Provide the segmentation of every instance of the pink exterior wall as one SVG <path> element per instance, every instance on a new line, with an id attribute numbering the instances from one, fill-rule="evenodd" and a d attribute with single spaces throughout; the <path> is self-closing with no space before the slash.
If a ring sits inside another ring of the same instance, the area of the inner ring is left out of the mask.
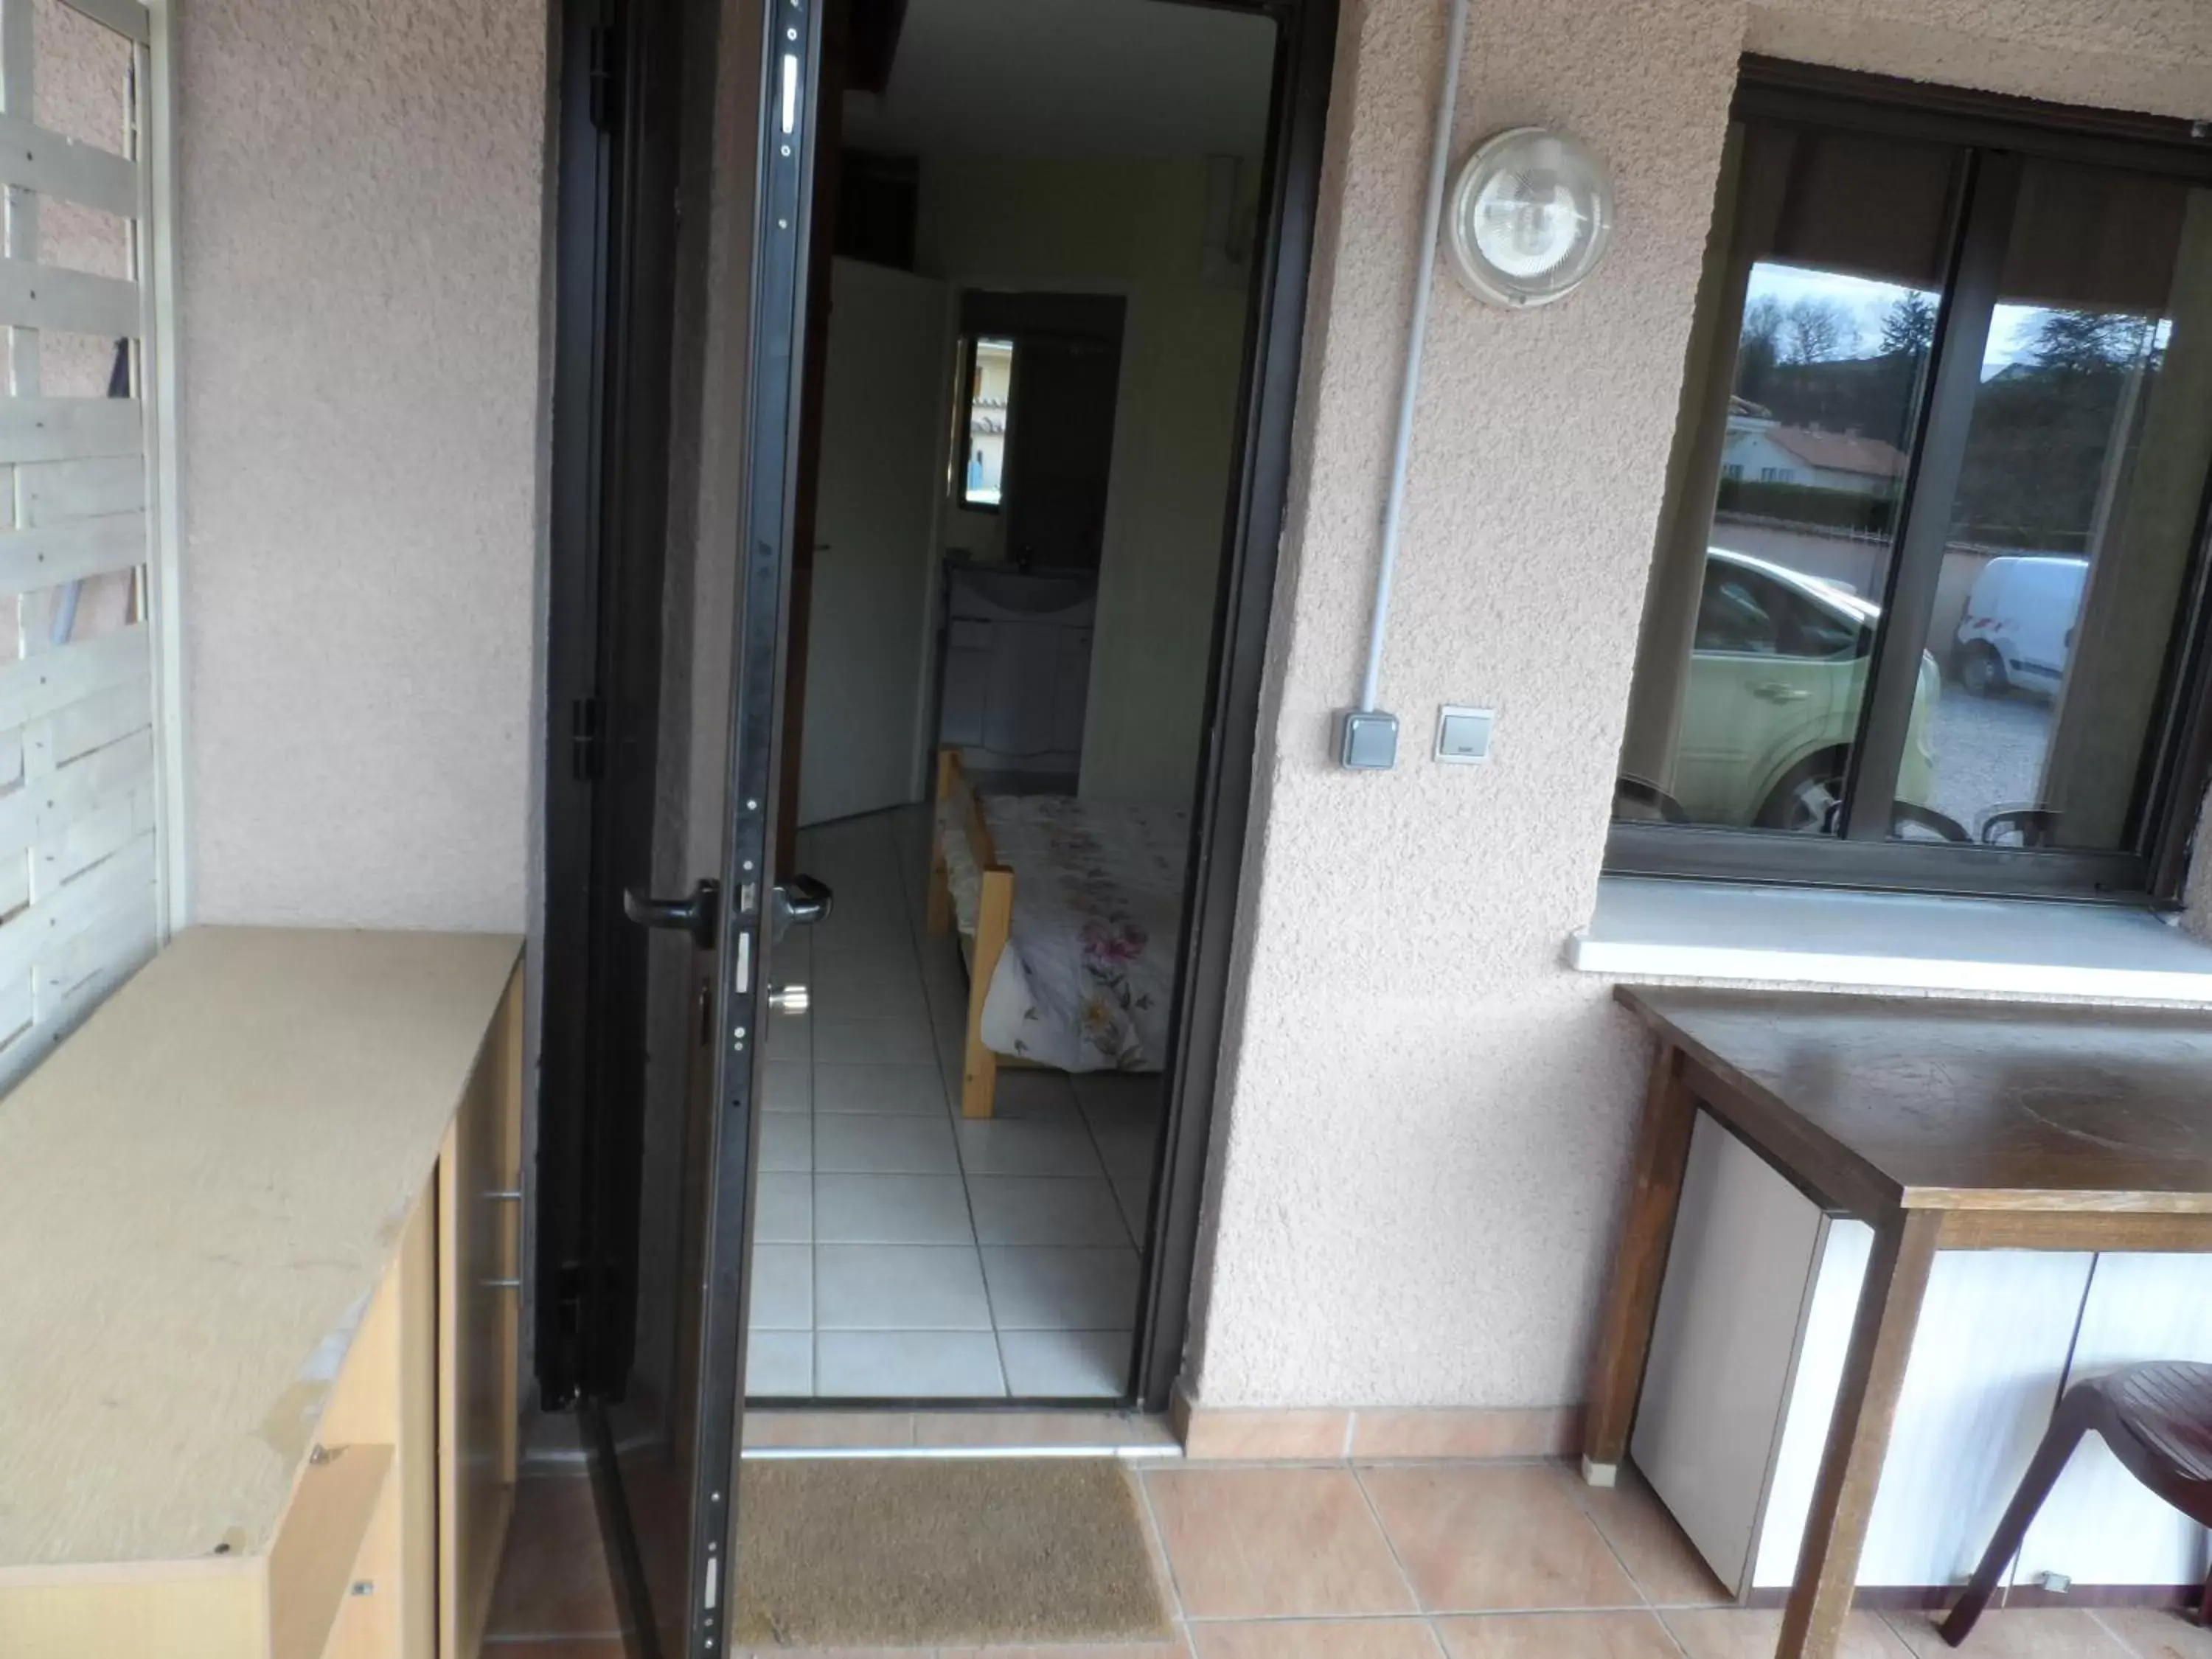
<path id="1" fill-rule="evenodd" d="M 1538 313 L 1501 315 L 1441 277 L 1427 354 L 1382 701 L 1406 725 L 1398 770 L 1353 775 L 1330 763 L 1329 715 L 1356 695 L 1406 322 L 1424 161 L 1440 76 L 1444 0 L 1352 3 L 1342 29 L 1300 427 L 1302 453 L 1280 588 L 1241 941 L 1244 965 L 1219 1111 L 1191 1382 L 1201 1404 L 1549 1406 L 1580 1400 L 1595 1304 L 1614 1231 L 1645 1049 L 1601 984 L 1562 967 L 1562 945 L 1592 907 L 1690 317 L 1738 54 L 1746 49 L 2018 93 L 2190 115 L 2212 114 L 2212 12 L 2190 0 L 2077 7 L 2061 0 L 1845 0 L 1750 7 L 1729 0 L 1474 0 L 1455 154 L 1499 127 L 1534 121 L 1576 131 L 1610 160 L 1619 186 L 1618 233 L 1609 262 L 1583 291 Z M 1426 761 L 1439 703 L 1496 706 L 1495 762 L 1480 769 Z"/>
<path id="2" fill-rule="evenodd" d="M 519 929 L 525 923 L 538 529 L 542 198 L 547 117 L 544 0 L 392 0 L 369 8 L 331 0 L 196 0 L 176 9 L 183 565 L 189 826 L 196 920 Z"/>

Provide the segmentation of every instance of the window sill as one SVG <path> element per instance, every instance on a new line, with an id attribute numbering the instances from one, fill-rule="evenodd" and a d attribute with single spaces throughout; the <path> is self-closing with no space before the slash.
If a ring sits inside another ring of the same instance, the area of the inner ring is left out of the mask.
<path id="1" fill-rule="evenodd" d="M 1603 878 L 1591 922 L 1570 938 L 1566 962 L 1577 970 L 1619 977 L 1750 981 L 1869 988 L 2212 1005 L 2212 947 L 2148 911 L 2083 904 L 1737 884 L 1621 876 Z"/>

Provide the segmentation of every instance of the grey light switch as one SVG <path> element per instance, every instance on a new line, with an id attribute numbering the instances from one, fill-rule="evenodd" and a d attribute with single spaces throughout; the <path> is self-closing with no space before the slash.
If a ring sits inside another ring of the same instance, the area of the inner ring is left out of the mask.
<path id="1" fill-rule="evenodd" d="M 1389 769 L 1395 764 L 1399 722 L 1394 714 L 1379 711 L 1348 711 L 1341 716 L 1340 763 L 1350 769 Z"/>
<path id="2" fill-rule="evenodd" d="M 1462 763 L 1483 763 L 1488 761 L 1492 733 L 1496 716 L 1494 710 L 1447 706 L 1441 708 L 1435 755 L 1437 761 Z"/>

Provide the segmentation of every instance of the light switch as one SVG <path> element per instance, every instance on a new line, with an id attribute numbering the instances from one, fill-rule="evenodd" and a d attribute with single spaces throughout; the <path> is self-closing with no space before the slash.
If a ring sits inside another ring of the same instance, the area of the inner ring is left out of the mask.
<path id="1" fill-rule="evenodd" d="M 1395 765 L 1399 723 L 1394 714 L 1379 711 L 1349 711 L 1341 715 L 1339 762 L 1350 769 L 1389 769 Z"/>
<path id="2" fill-rule="evenodd" d="M 1435 755 L 1437 761 L 1462 763 L 1483 763 L 1488 761 L 1492 733 L 1496 716 L 1494 710 L 1447 706 L 1441 708 Z"/>

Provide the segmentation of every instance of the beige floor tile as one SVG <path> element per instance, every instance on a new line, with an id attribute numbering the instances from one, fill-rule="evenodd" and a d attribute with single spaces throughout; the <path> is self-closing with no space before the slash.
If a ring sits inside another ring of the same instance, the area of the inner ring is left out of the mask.
<path id="1" fill-rule="evenodd" d="M 1413 1611 L 1413 1598 L 1352 1474 L 1342 1468 L 1169 1468 L 1149 1471 L 1143 1476 L 1184 1609 L 1192 1617 L 1255 1618 L 1372 1614 Z"/>
<path id="2" fill-rule="evenodd" d="M 1571 1473 L 1568 1477 L 1571 1492 L 1603 1534 L 1645 1595 L 1656 1606 L 1709 1606 L 1729 1603 L 1733 1599 L 1648 1486 L 1629 1468 L 1623 1468 L 1618 1486 L 1611 1489 L 1591 1487 Z"/>
<path id="3" fill-rule="evenodd" d="M 2212 1659 L 2212 1632 L 2198 1625 L 2192 1613 L 2167 1609 L 2098 1609 L 2094 1616 L 2137 1659 Z"/>
<path id="4" fill-rule="evenodd" d="M 493 1639 L 482 1650 L 483 1659 L 627 1659 L 627 1650 L 620 1638 L 542 1642 L 528 1641 L 512 1643 Z"/>
<path id="5" fill-rule="evenodd" d="M 742 1420 L 745 1446 L 763 1448 L 891 1449 L 908 1447 L 915 1443 L 915 1415 L 897 1413 L 820 1411 L 803 1409 L 747 1410 Z"/>
<path id="6" fill-rule="evenodd" d="M 1970 1659 L 2132 1659 L 2126 1648 L 2086 1610 L 2064 1609 L 1986 1613 L 1977 1624 L 1964 1652 Z M 1948 1659 L 1955 1651 L 1943 1642 L 1929 1614 L 1889 1614 L 1889 1622 L 1912 1653 L 1921 1659 Z"/>
<path id="7" fill-rule="evenodd" d="M 1425 1621 L 1416 1620 L 1314 1622 L 1281 1621 L 1195 1625 L 1191 1629 L 1196 1659 L 1437 1659 L 1439 1650 Z"/>
<path id="8" fill-rule="evenodd" d="M 1679 1659 L 1678 1649 L 1657 1619 L 1650 1613 L 1497 1614 L 1472 1619 L 1439 1620 L 1437 1624 L 1449 1659 Z"/>
<path id="9" fill-rule="evenodd" d="M 1730 1608 L 1669 1610 L 1662 1617 L 1689 1659 L 1772 1659 L 1783 1619 L 1781 1611 Z M 1838 1659 L 1908 1659 L 1910 1651 L 1881 1616 L 1870 1612 L 1855 1612 L 1847 1623 Z"/>
<path id="10" fill-rule="evenodd" d="M 618 1630 L 618 1618 L 589 1480 L 580 1475 L 526 1478 L 518 1483 L 514 1513 L 487 1628 L 494 1635 L 546 1638 L 609 1634 Z"/>
<path id="11" fill-rule="evenodd" d="M 1640 1597 L 1594 1525 L 1570 1493 L 1565 1472 L 1552 1465 L 1443 1464 L 1366 1467 L 1358 1471 L 1425 1608 L 1435 1613 L 1639 1607 Z"/>

